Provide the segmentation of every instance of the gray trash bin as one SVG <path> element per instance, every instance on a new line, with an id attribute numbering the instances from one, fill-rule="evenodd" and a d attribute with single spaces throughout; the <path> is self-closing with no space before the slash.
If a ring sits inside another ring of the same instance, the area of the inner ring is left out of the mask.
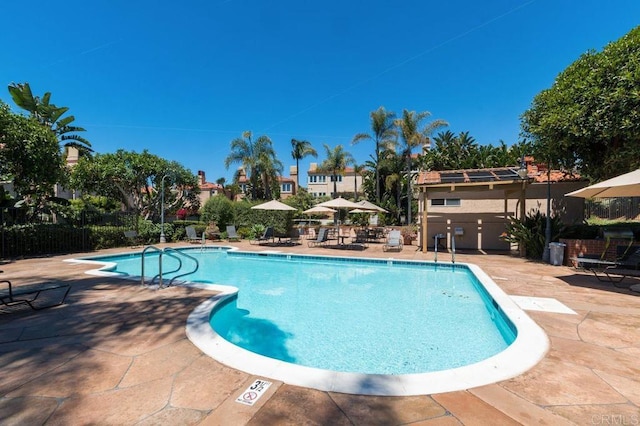
<path id="1" fill-rule="evenodd" d="M 564 259 L 564 250 L 567 244 L 557 242 L 553 242 L 549 244 L 550 256 L 550 264 L 557 266 L 563 265 Z"/>

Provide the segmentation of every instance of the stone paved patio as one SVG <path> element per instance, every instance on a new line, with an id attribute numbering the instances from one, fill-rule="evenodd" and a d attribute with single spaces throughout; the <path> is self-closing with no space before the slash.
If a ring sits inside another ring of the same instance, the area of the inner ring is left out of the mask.
<path id="1" fill-rule="evenodd" d="M 66 304 L 38 312 L 23 308 L 0 309 L 0 425 L 168 424 L 175 425 L 299 425 L 422 425 L 597 424 L 640 424 L 640 294 L 597 281 L 594 277 L 563 266 L 550 266 L 503 254 L 457 254 L 456 261 L 478 264 L 509 295 L 548 297 L 556 299 L 575 311 L 577 315 L 532 311 L 527 312 L 548 334 L 552 346 L 546 357 L 526 374 L 498 383 L 464 391 L 409 397 L 372 397 L 318 391 L 275 382 L 255 406 L 245 406 L 234 401 L 257 377 L 227 367 L 202 354 L 185 336 L 185 322 L 189 312 L 212 294 L 208 291 L 179 287 L 155 291 L 130 282 L 86 275 L 87 266 L 62 262 L 77 255 L 16 260 L 0 265 L 4 278 L 20 285 L 58 279 L 73 285 Z M 433 253 L 422 254 L 408 245 L 400 253 L 383 253 L 380 245 L 371 244 L 367 250 L 347 253 L 354 256 L 433 260 Z M 273 248 L 252 246 L 245 242 L 230 243 L 246 250 L 271 250 L 342 255 L 346 252 L 302 246 Z M 439 260 L 450 261 L 450 254 L 440 253 Z"/>

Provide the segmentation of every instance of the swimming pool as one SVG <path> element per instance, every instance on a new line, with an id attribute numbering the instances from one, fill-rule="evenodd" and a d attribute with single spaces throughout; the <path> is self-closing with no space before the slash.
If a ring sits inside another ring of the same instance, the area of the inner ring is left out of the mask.
<path id="1" fill-rule="evenodd" d="M 188 319 L 187 332 L 191 340 L 206 353 L 222 362 L 238 369 L 304 386 L 350 393 L 396 395 L 419 394 L 467 388 L 513 376 L 531 367 L 544 355 L 548 344 L 543 332 L 479 269 L 471 265 L 372 259 L 354 259 L 320 256 L 232 252 L 195 249 L 187 253 L 201 259 L 201 265 L 214 265 L 208 272 L 204 267 L 186 279 L 225 292 L 197 308 Z M 108 265 L 109 273 L 130 277 L 140 274 L 140 257 L 128 256 L 93 258 Z M 533 337 L 537 347 L 524 348 L 523 343 Z M 153 255 L 145 268 L 153 276 Z M 235 288 L 203 283 L 232 284 Z"/>

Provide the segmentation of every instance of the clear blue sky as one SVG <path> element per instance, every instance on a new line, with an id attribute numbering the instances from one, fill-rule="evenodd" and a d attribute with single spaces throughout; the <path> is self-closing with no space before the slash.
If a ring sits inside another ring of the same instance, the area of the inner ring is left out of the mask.
<path id="1" fill-rule="evenodd" d="M 231 140 L 247 130 L 270 136 L 288 175 L 291 138 L 311 140 L 321 157 L 301 163 L 301 172 L 307 171 L 309 161 L 322 161 L 325 152 L 322 144 L 342 145 L 362 164 L 373 151 L 372 143 L 349 144 L 356 133 L 370 131 L 369 113 L 382 105 L 398 114 L 404 109 L 432 112 L 432 118 L 445 119 L 454 133 L 468 131 L 481 144 L 497 144 L 501 139 L 510 145 L 518 140 L 520 117 L 537 93 L 551 86 L 557 74 L 589 49 L 599 50 L 640 24 L 640 0 L 491 0 L 483 2 L 467 0 L 440 1 L 342 0 L 309 1 L 211 0 L 70 0 L 65 2 L 4 0 L 2 4 L 0 83 L 0 98 L 18 111 L 5 88 L 10 82 L 29 82 L 35 95 L 52 92 L 51 102 L 69 108 L 97 153 L 110 153 L 120 148 L 140 152 L 144 149 L 167 159 L 177 161 L 193 171 L 204 170 L 208 181 L 232 177 L 235 167 L 223 168 Z"/>

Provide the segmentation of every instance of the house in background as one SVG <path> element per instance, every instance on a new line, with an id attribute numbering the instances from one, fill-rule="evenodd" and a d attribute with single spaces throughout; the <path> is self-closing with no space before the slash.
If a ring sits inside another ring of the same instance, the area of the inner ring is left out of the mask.
<path id="1" fill-rule="evenodd" d="M 481 250 L 510 250 L 512 245 L 500 238 L 511 218 L 523 218 L 528 214 L 539 211 L 546 215 L 547 197 L 547 169 L 545 164 L 535 164 L 532 157 L 526 157 L 523 167 L 511 167 L 465 170 L 419 172 L 415 186 L 418 193 L 418 220 L 419 228 L 418 245 L 425 251 L 434 245 L 435 234 L 443 235 L 442 242 L 446 242 L 446 247 L 451 248 L 451 241 L 454 237 L 456 248 Z M 565 197 L 564 194 L 588 185 L 586 180 L 577 175 L 557 170 L 552 170 L 549 179 L 551 215 L 560 217 L 564 223 L 582 222 L 584 210 L 584 199 Z"/>
<path id="2" fill-rule="evenodd" d="M 297 193 L 295 174 L 294 177 L 278 176 L 277 178 L 280 191 L 280 199 L 283 200 L 292 196 Z M 237 178 L 237 182 L 242 192 L 236 196 L 236 200 L 240 200 L 245 198 L 249 191 L 249 181 L 243 168 L 239 168 L 236 174 Z M 294 170 L 295 166 L 293 166 Z"/>
<path id="3" fill-rule="evenodd" d="M 207 182 L 206 179 L 205 172 L 201 170 L 197 171 L 198 181 L 198 185 L 200 189 L 199 197 L 201 206 L 204 206 L 207 200 L 214 196 L 221 195 L 226 195 L 223 186 L 216 183 Z"/>
<path id="4" fill-rule="evenodd" d="M 334 190 L 334 183 L 332 180 L 332 176 L 329 172 L 319 169 L 317 163 L 311 163 L 307 175 L 307 190 L 313 197 L 331 196 Z M 362 188 L 363 178 L 362 173 L 356 173 L 352 167 L 347 167 L 342 175 L 336 175 L 337 183 L 337 192 L 340 194 L 353 194 L 357 192 L 358 198 L 364 195 Z"/>

